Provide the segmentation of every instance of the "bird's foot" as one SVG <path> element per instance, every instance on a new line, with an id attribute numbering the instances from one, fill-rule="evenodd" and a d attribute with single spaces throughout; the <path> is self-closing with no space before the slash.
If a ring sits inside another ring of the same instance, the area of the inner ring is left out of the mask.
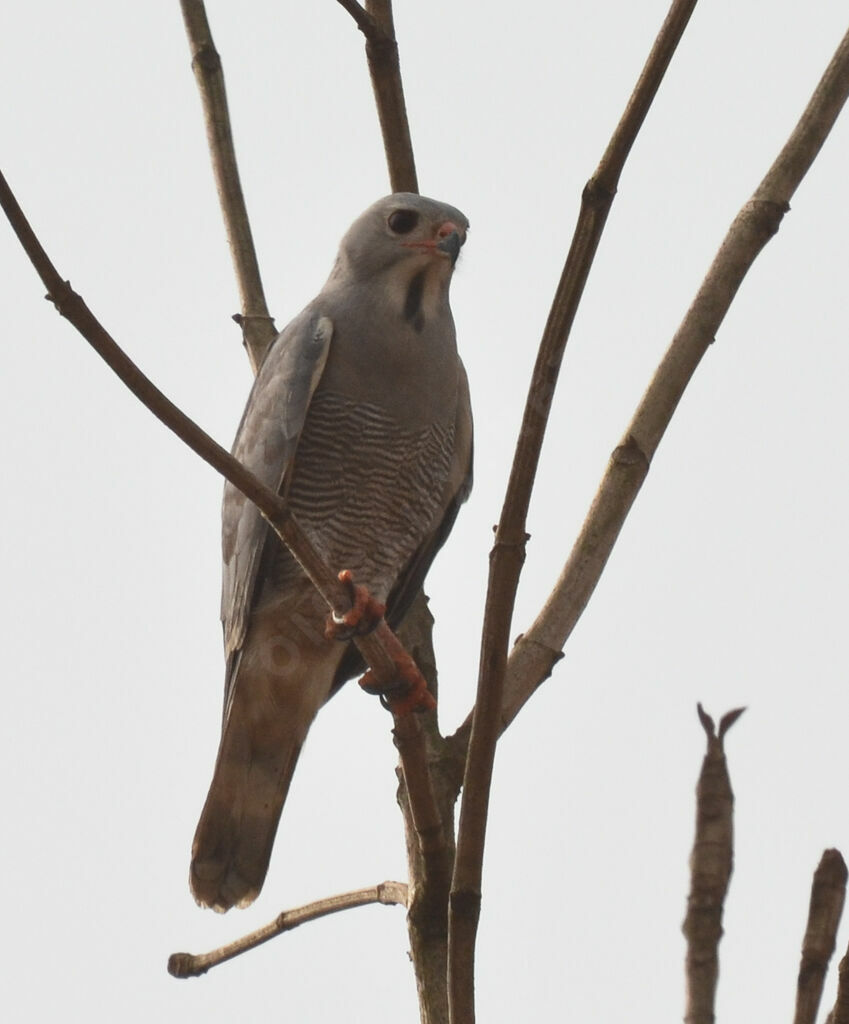
<path id="1" fill-rule="evenodd" d="M 412 712 L 432 710 L 436 708 L 436 702 L 415 662 L 391 630 L 385 626 L 382 639 L 395 667 L 395 674 L 388 684 L 379 681 L 370 668 L 360 680 L 359 684 L 366 693 L 379 696 L 382 705 L 398 717 Z"/>
<path id="2" fill-rule="evenodd" d="M 373 631 L 385 615 L 386 607 L 372 597 L 367 587 L 354 583 L 352 571 L 345 569 L 338 574 L 338 579 L 348 587 L 351 597 L 351 608 L 340 617 L 333 611 L 326 621 L 325 636 L 329 639 L 337 639 L 343 641 L 351 640 L 355 636 L 361 636 Z"/>
<path id="3" fill-rule="evenodd" d="M 355 583 L 351 570 L 342 570 L 337 578 L 349 588 L 352 606 L 342 617 L 333 612 L 327 619 L 325 631 L 326 638 L 348 641 L 357 636 L 363 636 L 377 629 L 383 646 L 391 660 L 391 668 L 379 678 L 371 668 L 361 678 L 360 685 L 365 692 L 379 696 L 383 705 L 395 715 L 405 715 L 413 711 L 435 709 L 436 702 L 416 664 L 384 620 L 386 607 L 372 597 L 367 587 Z"/>

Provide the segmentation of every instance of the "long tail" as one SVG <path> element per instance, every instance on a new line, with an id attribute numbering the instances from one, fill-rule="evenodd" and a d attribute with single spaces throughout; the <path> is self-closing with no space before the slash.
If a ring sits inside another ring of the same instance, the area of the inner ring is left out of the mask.
<path id="1" fill-rule="evenodd" d="M 328 695 L 335 665 L 342 652 L 334 651 L 329 659 L 312 659 L 312 665 L 301 664 L 298 672 L 272 676 L 258 669 L 257 659 L 243 657 L 223 731 L 211 786 L 195 833 L 190 872 L 190 887 L 197 902 L 221 912 L 250 904 L 259 893 L 266 876 L 277 827 L 301 747 L 313 718 Z"/>
<path id="2" fill-rule="evenodd" d="M 300 749 L 300 744 L 289 743 L 276 750 L 256 750 L 250 744 L 250 737 L 233 735 L 234 731 L 229 722 L 222 741 L 211 785 L 193 841 L 190 880 L 192 892 L 198 903 L 222 912 L 234 906 L 246 907 L 257 897 L 264 882 L 280 817 Z"/>

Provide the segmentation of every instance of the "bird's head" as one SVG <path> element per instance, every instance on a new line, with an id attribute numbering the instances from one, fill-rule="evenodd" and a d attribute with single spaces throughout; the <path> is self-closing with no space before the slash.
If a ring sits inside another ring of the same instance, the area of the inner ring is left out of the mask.
<path id="1" fill-rule="evenodd" d="M 408 268 L 410 274 L 427 269 L 447 282 L 466 239 L 469 224 L 466 216 L 453 206 L 411 193 L 396 193 L 378 200 L 355 221 L 342 240 L 334 276 L 343 275 L 349 279 L 362 280 L 371 279 L 393 268 Z"/>

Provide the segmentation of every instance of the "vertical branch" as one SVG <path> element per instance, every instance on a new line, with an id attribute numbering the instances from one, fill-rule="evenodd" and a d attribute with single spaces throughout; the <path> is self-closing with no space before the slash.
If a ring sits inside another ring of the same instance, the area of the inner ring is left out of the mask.
<path id="1" fill-rule="evenodd" d="M 404 817 L 409 876 L 409 889 L 407 925 L 419 1003 L 421 1024 L 448 1024 L 447 975 L 447 909 L 454 852 L 453 809 L 463 768 L 453 771 L 445 754 L 445 742 L 439 734 L 435 712 L 414 716 L 424 744 L 425 758 L 438 817 L 434 823 L 439 829 L 437 842 L 435 828 L 430 834 L 423 832 L 410 805 L 408 773 L 399 769 L 398 801 Z M 403 757 L 399 734 L 396 726 L 396 742 Z"/>
<path id="2" fill-rule="evenodd" d="M 439 732 L 438 710 L 417 716 L 425 747 L 425 756 L 441 832 L 439 846 L 429 849 L 417 831 L 406 782 L 406 772 L 399 767 L 398 802 L 404 818 L 408 865 L 409 889 L 407 922 L 411 956 L 416 978 L 421 1024 L 448 1024 L 447 980 L 447 910 L 454 853 L 454 808 L 462 780 L 464 753 L 455 758 Z M 437 672 L 432 645 L 432 619 L 424 594 L 420 591 L 398 629 L 399 638 L 427 680 L 430 692 L 437 696 Z M 396 744 L 401 748 L 396 728 Z"/>
<path id="3" fill-rule="evenodd" d="M 674 0 L 634 91 L 596 171 L 584 190 L 578 222 L 540 345 L 490 563 L 490 571 L 482 635 L 480 671 L 465 777 L 449 916 L 449 994 L 453 1024 L 471 1024 L 474 1020 L 474 952 L 480 904 L 481 872 L 494 752 L 500 730 L 500 719 L 509 634 L 517 586 L 524 558 L 526 517 L 538 461 L 561 361 L 570 330 L 626 159 L 695 6 L 695 0 Z"/>
<path id="4" fill-rule="evenodd" d="M 392 192 L 418 192 L 418 184 L 400 68 L 398 45 L 395 37 L 392 0 L 366 0 L 365 9 L 355 0 L 337 0 L 353 17 L 366 39 L 366 54 L 384 146 Z"/>
<path id="5" fill-rule="evenodd" d="M 806 931 L 803 942 L 802 954 L 797 983 L 797 995 L 794 1024 L 814 1024 L 821 999 L 828 965 L 835 948 L 837 930 L 844 906 L 847 881 L 847 867 L 839 851 L 834 848 L 824 851 L 813 878 Z"/>
<path id="6" fill-rule="evenodd" d="M 241 315 L 235 318 L 242 328 L 244 344 L 255 374 L 276 335 L 276 331 L 266 303 L 249 221 L 239 177 L 220 57 L 214 46 L 203 0 L 180 0 L 185 26 L 191 49 L 193 69 L 202 100 L 211 160 L 240 295 Z"/>
<path id="7" fill-rule="evenodd" d="M 740 708 L 723 715 L 717 735 L 712 718 L 698 704 L 698 714 L 707 737 L 707 748 L 697 786 L 696 834 L 690 862 L 691 882 L 687 913 L 682 928 L 687 941 L 686 972 L 687 989 L 686 1024 L 714 1024 L 714 1004 L 718 973 L 718 945 L 723 933 L 722 924 L 723 909 L 733 865 L 733 797 L 723 745 L 725 733 L 743 712 Z"/>
<path id="8" fill-rule="evenodd" d="M 366 8 L 383 31 L 383 39 L 371 38 L 367 40 L 366 51 L 388 166 L 392 192 L 418 192 L 418 184 L 400 69 L 398 46 L 395 38 L 392 0 L 366 0 Z"/>

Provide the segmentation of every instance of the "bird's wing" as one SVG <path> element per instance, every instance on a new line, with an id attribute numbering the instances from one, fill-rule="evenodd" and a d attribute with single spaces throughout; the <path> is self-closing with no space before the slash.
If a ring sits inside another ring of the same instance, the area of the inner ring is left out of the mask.
<path id="1" fill-rule="evenodd" d="M 233 448 L 233 454 L 264 483 L 275 490 L 283 488 L 294 457 L 309 405 L 326 363 L 333 332 L 333 324 L 329 317 L 317 314 L 308 307 L 281 332 L 261 366 L 246 406 Z M 257 576 L 268 528 L 258 509 L 228 482 L 224 491 L 222 518 L 223 571 L 221 616 L 224 630 L 225 652 L 229 660 L 242 646 L 253 602 Z"/>

